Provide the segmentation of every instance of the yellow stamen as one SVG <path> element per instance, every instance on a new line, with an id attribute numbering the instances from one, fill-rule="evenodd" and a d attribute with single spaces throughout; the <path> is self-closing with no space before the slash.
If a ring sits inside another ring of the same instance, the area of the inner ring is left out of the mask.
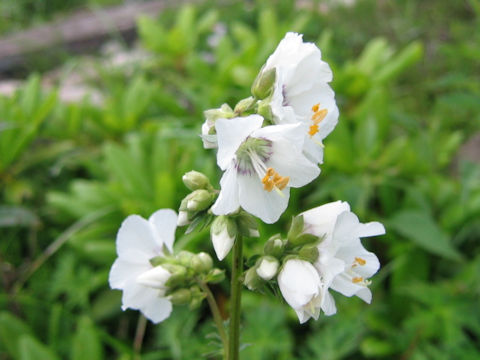
<path id="1" fill-rule="evenodd" d="M 362 266 L 366 264 L 366 260 L 363 259 L 358 257 L 355 257 L 355 259 L 356 263 L 357 263 Z"/>
<path id="2" fill-rule="evenodd" d="M 319 128 L 317 124 L 313 124 L 315 125 L 311 125 L 308 133 L 310 136 L 314 136 L 319 130 Z"/>
<path id="3" fill-rule="evenodd" d="M 312 110 L 313 114 L 311 118 L 313 125 L 310 126 L 308 134 L 312 137 L 319 131 L 319 127 L 318 124 L 325 118 L 328 113 L 328 109 L 320 109 L 320 105 L 319 103 L 312 106 Z"/>
<path id="4" fill-rule="evenodd" d="M 352 280 L 353 283 L 358 283 L 363 282 L 364 279 L 361 277 L 354 277 Z"/>
<path id="5" fill-rule="evenodd" d="M 264 186 L 264 190 L 265 190 L 269 192 L 273 190 L 274 188 L 279 190 L 283 190 L 287 185 L 289 181 L 289 177 L 283 177 L 278 174 L 273 168 L 268 168 L 265 175 L 262 180 L 262 182 Z"/>

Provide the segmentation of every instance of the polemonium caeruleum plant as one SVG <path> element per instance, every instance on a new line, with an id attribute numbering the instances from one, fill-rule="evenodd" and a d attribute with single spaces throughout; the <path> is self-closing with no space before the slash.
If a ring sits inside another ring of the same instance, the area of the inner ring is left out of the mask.
<path id="1" fill-rule="evenodd" d="M 218 190 L 204 174 L 192 170 L 183 176 L 183 182 L 192 191 L 180 204 L 178 216 L 173 210 L 163 209 L 156 212 L 147 220 L 135 215 L 128 216 L 117 234 L 117 259 L 112 267 L 109 278 L 111 287 L 123 291 L 122 308 L 138 309 L 151 321 L 157 323 L 171 315 L 172 305 L 188 304 L 192 308 L 207 300 L 222 341 L 224 359 L 239 359 L 239 342 L 242 285 L 253 291 L 268 287 L 278 288 L 284 299 L 296 312 L 301 324 L 312 318 L 336 313 L 336 307 L 330 289 L 349 297 L 355 295 L 370 304 L 372 297 L 369 278 L 381 267 L 377 257 L 363 247 L 360 238 L 385 234 L 384 226 L 376 221 L 362 225 L 347 203 L 339 201 L 323 205 L 294 216 L 288 234 L 276 234 L 266 242 L 254 265 L 243 271 L 243 237 L 259 237 L 256 217 L 268 224 L 276 222 L 288 206 L 290 188 L 303 186 L 315 180 L 320 173 L 318 165 L 323 162 L 323 140 L 336 126 L 339 114 L 331 87 L 332 73 L 328 64 L 321 59 L 321 52 L 314 44 L 303 42 L 302 35 L 288 32 L 261 70 L 252 87 L 252 95 L 238 102 L 233 109 L 227 104 L 205 111 L 206 119 L 202 127 L 202 138 L 205 149 L 217 149 L 217 163 L 223 173 Z M 213 267 L 213 261 L 207 253 L 174 252 L 173 245 L 176 226 L 188 226 L 186 233 L 209 226 L 214 250 L 219 260 L 223 260 L 232 249 L 230 316 L 227 328 L 221 317 L 216 301 L 209 288 L 209 284 L 224 280 L 224 271 Z"/>

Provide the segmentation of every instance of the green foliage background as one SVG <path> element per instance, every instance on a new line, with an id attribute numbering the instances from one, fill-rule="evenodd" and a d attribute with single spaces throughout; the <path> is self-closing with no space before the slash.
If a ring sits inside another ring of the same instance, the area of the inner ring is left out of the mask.
<path id="1" fill-rule="evenodd" d="M 0 266 L 2 286 L 0 292 L 0 359 L 131 359 L 136 355 L 132 345 L 139 319 L 138 311 L 120 312 L 120 292 L 107 288 L 108 271 L 115 257 L 115 234 L 123 218 L 134 212 L 148 217 L 156 208 L 176 208 L 187 193 L 180 177 L 193 168 L 219 180 L 214 152 L 204 150 L 198 136 L 203 119 L 202 111 L 228 102 L 232 105 L 249 94 L 249 88 L 261 66 L 287 31 L 303 32 L 306 40 L 316 42 L 335 73 L 333 85 L 341 115 L 337 129 L 326 139 L 325 160 L 320 178 L 306 188 L 293 191 L 289 209 L 275 226 L 261 225 L 262 240 L 248 239 L 246 255 L 254 254 L 271 234 L 286 231 L 291 215 L 332 200 L 347 200 L 363 222 L 378 220 L 386 224 L 387 236 L 364 240 L 365 246 L 379 256 L 383 267 L 373 279 L 373 304 L 336 295 L 338 314 L 300 326 L 293 311 L 275 297 L 245 292 L 242 335 L 244 359 L 480 359 L 480 156 L 477 150 L 476 162 L 468 162 L 458 151 L 480 128 L 480 1 L 407 0 L 400 2 L 361 0 L 349 7 L 323 1 L 319 12 L 288 1 L 203 4 L 166 11 L 156 19 L 139 18 L 138 29 L 142 45 L 152 56 L 126 73 L 96 64 L 102 75 L 94 84 L 106 97 L 103 105 L 95 105 L 87 98 L 79 104 L 62 104 L 55 91 L 41 91 L 39 74 L 29 76 L 28 82 L 11 98 L 0 97 Z M 141 359 L 215 359 L 218 342 L 205 305 L 196 311 L 176 307 L 172 316 L 159 326 L 148 325 Z M 179 230 L 176 248 L 213 252 L 207 232 L 183 236 Z M 4 32 L 26 22 L 33 1 L 21 1 L 9 8 L 13 16 L 2 24 Z M 224 283 L 213 289 L 224 310 L 228 300 L 228 286 Z M 213 48 L 207 41 L 220 22 L 227 32 Z M 47 20 L 58 7 L 44 6 L 40 17 Z M 86 3 L 74 0 L 60 9 Z"/>

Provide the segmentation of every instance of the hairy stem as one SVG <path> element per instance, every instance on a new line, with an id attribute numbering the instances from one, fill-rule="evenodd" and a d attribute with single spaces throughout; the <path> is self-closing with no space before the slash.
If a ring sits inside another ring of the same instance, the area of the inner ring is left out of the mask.
<path id="1" fill-rule="evenodd" d="M 212 293 L 207 284 L 202 281 L 198 280 L 198 283 L 206 295 L 206 298 L 210 308 L 214 321 L 216 325 L 221 338 L 224 350 L 224 358 L 226 358 L 226 354 L 228 354 L 228 338 L 224 327 L 223 320 L 220 313 L 217 303 Z"/>
<path id="2" fill-rule="evenodd" d="M 242 253 L 243 249 L 243 240 L 241 235 L 238 235 L 233 248 L 233 256 L 231 280 L 230 319 L 228 355 L 229 354 L 228 360 L 239 360 L 239 351 L 240 325 L 241 303 L 241 297 L 242 283 L 240 278 L 243 270 L 243 257 Z"/>

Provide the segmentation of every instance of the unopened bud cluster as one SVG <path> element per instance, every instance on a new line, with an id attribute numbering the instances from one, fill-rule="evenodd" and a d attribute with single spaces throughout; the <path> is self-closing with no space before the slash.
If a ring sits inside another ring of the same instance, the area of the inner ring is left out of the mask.
<path id="1" fill-rule="evenodd" d="M 257 259 L 254 265 L 245 272 L 244 281 L 245 285 L 251 290 L 257 290 L 264 286 L 269 281 L 275 279 L 283 264 L 292 259 L 298 259 L 313 263 L 318 259 L 319 253 L 317 245 L 322 241 L 322 238 L 305 232 L 304 225 L 303 216 L 300 215 L 293 218 L 291 226 L 286 239 L 283 239 L 280 234 L 273 235 L 265 244 L 262 256 Z"/>
<path id="2" fill-rule="evenodd" d="M 188 304 L 190 308 L 194 308 L 198 306 L 206 296 L 199 285 L 202 283 L 218 283 L 224 279 L 224 271 L 213 267 L 213 261 L 209 254 L 203 252 L 196 254 L 186 251 L 181 251 L 175 256 L 163 256 L 151 259 L 151 264 L 155 267 L 151 270 L 142 276 L 146 279 L 138 279 L 143 284 L 152 287 L 160 289 L 164 292 L 164 296 L 170 300 L 174 305 L 183 305 Z"/>
<path id="3" fill-rule="evenodd" d="M 216 192 L 212 186 L 207 176 L 202 173 L 195 171 L 190 171 L 183 176 L 182 179 L 186 187 L 192 192 L 183 199 L 180 205 L 178 219 L 178 226 L 184 226 L 189 224 L 197 218 L 206 215 L 208 210 L 214 202 L 217 196 Z"/>

